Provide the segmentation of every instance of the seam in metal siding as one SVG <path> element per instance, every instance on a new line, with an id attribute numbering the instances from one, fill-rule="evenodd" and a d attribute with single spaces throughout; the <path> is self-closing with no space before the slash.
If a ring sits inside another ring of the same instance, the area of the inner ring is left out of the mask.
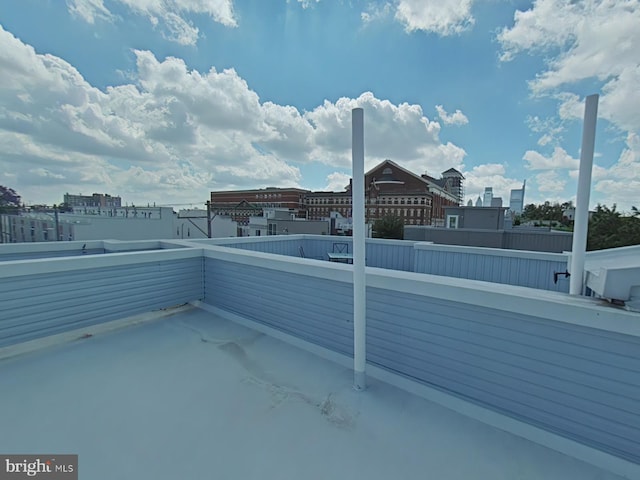
<path id="1" fill-rule="evenodd" d="M 500 311 L 422 297 L 379 289 L 369 288 L 367 294 L 368 328 L 367 347 L 368 361 L 533 424 L 636 462 L 640 461 L 640 338 L 551 321 L 524 314 L 508 314 Z"/>
<path id="2" fill-rule="evenodd" d="M 558 261 L 478 254 L 432 250 L 416 250 L 415 255 L 415 272 L 423 273 L 515 285 L 568 293 L 569 283 L 563 276 L 559 277 L 557 283 L 553 282 L 553 272 L 564 272 L 567 267 L 566 261 Z"/>
<path id="3" fill-rule="evenodd" d="M 152 262 L 121 266 L 16 277 L 0 279 L 0 347 L 6 346 L 79 328 L 203 298 L 203 260 L 200 256 L 188 259 Z"/>
<path id="4" fill-rule="evenodd" d="M 307 276 L 303 274 L 286 273 L 264 268 L 238 264 L 209 258 L 205 258 L 205 289 L 204 302 L 260 323 L 265 324 L 313 343 L 347 355 L 353 355 L 353 330 L 352 317 L 353 313 L 351 284 Z"/>

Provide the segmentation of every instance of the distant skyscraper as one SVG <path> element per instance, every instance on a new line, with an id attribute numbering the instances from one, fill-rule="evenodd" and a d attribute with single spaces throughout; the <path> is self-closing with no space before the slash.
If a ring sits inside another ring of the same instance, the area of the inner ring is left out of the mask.
<path id="1" fill-rule="evenodd" d="M 492 187 L 485 187 L 483 199 L 483 206 L 487 206 L 488 207 L 492 206 L 492 202 L 493 194 Z"/>
<path id="2" fill-rule="evenodd" d="M 515 189 L 511 190 L 509 207 L 511 211 L 515 214 L 522 214 L 524 207 L 524 195 L 525 193 L 526 179 L 521 189 Z"/>
<path id="3" fill-rule="evenodd" d="M 472 207 L 473 206 L 473 202 L 470 198 L 467 203 L 468 208 L 469 207 Z"/>
<path id="4" fill-rule="evenodd" d="M 502 198 L 500 197 L 492 197 L 491 202 L 491 207 L 502 207 Z"/>
<path id="5" fill-rule="evenodd" d="M 475 206 L 476 207 L 481 207 L 483 206 L 482 199 L 479 195 L 476 201 Z"/>

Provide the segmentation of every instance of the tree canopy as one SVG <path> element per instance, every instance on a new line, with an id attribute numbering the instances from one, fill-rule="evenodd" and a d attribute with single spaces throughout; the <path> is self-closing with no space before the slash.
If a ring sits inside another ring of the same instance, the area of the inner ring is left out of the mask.
<path id="1" fill-rule="evenodd" d="M 640 244 L 640 212 L 637 207 L 633 206 L 629 215 L 625 215 L 618 211 L 615 203 L 612 208 L 599 204 L 589 219 L 587 250 L 595 250 Z M 568 230 L 573 230 L 573 221 L 563 216 L 563 211 L 569 208 L 573 208 L 572 202 L 555 203 L 546 202 L 538 205 L 530 204 L 526 206 L 521 216 L 521 220 L 537 222 L 550 225 L 562 225 Z"/>
<path id="2" fill-rule="evenodd" d="M 615 203 L 612 208 L 602 205 L 598 205 L 590 220 L 589 224 L 587 244 L 587 250 L 595 250 L 640 244 L 640 216 L 638 216 L 638 208 L 632 207 L 632 216 L 625 216 L 618 212 Z"/>
<path id="3" fill-rule="evenodd" d="M 542 204 L 537 205 L 533 204 L 526 205 L 520 217 L 524 221 L 539 221 L 543 223 L 547 222 L 550 226 L 553 223 L 561 224 L 565 226 L 569 226 L 570 222 L 563 214 L 564 211 L 569 208 L 573 208 L 572 201 L 561 203 L 556 202 L 552 204 L 548 200 Z"/>
<path id="4" fill-rule="evenodd" d="M 403 239 L 404 231 L 404 224 L 401 217 L 389 214 L 375 221 L 373 225 L 373 237 L 377 238 L 396 239 Z"/>
<path id="5" fill-rule="evenodd" d="M 0 212 L 9 212 L 14 210 L 20 207 L 21 197 L 11 188 L 0 185 Z"/>

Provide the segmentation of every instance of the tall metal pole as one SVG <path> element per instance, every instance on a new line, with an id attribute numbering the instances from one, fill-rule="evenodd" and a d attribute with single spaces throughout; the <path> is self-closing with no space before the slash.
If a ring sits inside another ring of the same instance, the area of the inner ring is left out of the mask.
<path id="1" fill-rule="evenodd" d="M 55 221 L 56 241 L 60 241 L 59 225 L 59 221 L 58 210 L 57 205 L 54 204 L 53 206 L 54 210 Z"/>
<path id="2" fill-rule="evenodd" d="M 354 389 L 363 391 L 366 387 L 366 289 L 365 266 L 365 251 L 366 245 L 365 234 L 364 175 L 364 117 L 362 108 L 353 108 L 352 113 L 352 210 L 353 232 L 353 304 L 354 326 Z"/>
<path id="3" fill-rule="evenodd" d="M 595 138 L 598 102 L 599 95 L 595 94 L 586 97 L 583 130 L 581 153 L 579 169 L 573 236 L 570 274 L 571 272 L 569 294 L 574 295 L 581 295 L 583 290 L 585 256 L 587 243 L 588 223 L 588 217 Z"/>
<path id="4" fill-rule="evenodd" d="M 206 202 L 207 212 L 207 232 L 208 238 L 212 238 L 211 216 L 211 203 L 209 200 Z"/>

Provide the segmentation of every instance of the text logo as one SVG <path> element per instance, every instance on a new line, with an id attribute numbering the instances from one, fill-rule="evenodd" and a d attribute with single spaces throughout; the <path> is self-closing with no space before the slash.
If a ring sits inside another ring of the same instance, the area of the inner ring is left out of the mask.
<path id="1" fill-rule="evenodd" d="M 78 480 L 78 456 L 66 454 L 62 455 L 6 455 L 0 454 L 0 480 L 38 479 L 47 480 Z"/>

